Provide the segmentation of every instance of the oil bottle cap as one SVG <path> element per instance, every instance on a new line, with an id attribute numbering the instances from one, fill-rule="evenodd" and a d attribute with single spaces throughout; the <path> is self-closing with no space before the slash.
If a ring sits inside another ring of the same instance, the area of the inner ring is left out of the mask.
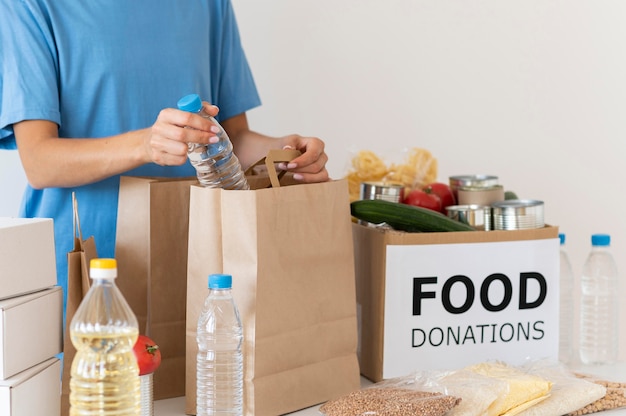
<path id="1" fill-rule="evenodd" d="M 115 259 L 111 258 L 98 258 L 90 260 L 90 277 L 94 279 L 115 279 L 117 276 L 117 264 Z"/>

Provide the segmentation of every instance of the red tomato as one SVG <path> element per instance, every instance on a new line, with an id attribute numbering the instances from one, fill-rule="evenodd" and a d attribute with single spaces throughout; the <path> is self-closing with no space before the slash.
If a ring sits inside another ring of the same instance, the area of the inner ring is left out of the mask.
<path id="1" fill-rule="evenodd" d="M 425 192 L 437 195 L 441 202 L 441 207 L 440 212 L 447 214 L 446 207 L 456 205 L 456 199 L 452 190 L 448 185 L 444 183 L 434 182 L 421 189 L 425 191 Z"/>
<path id="2" fill-rule="evenodd" d="M 139 335 L 133 349 L 137 360 L 140 372 L 139 375 L 143 375 L 153 373 L 159 366 L 161 362 L 161 353 L 158 347 L 152 339 L 144 335 Z"/>
<path id="3" fill-rule="evenodd" d="M 429 209 L 440 212 L 442 208 L 441 201 L 436 194 L 426 192 L 420 189 L 412 189 L 402 202 L 406 204 L 420 207 Z"/>

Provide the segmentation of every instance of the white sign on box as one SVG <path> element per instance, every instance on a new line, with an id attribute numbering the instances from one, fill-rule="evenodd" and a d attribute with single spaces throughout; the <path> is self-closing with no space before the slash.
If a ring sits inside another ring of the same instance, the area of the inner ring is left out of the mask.
<path id="1" fill-rule="evenodd" d="M 452 369 L 487 360 L 501 360 L 518 365 L 521 357 L 558 358 L 559 283 L 559 265 L 554 254 L 558 249 L 558 238 L 530 241 L 491 242 L 466 244 L 387 245 L 385 295 L 383 377 L 390 378 L 405 375 L 414 369 L 442 369 L 442 362 L 448 368 Z"/>

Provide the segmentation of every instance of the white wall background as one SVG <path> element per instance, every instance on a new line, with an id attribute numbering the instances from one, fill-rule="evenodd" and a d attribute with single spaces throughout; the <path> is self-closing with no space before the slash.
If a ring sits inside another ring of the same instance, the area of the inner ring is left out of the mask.
<path id="1" fill-rule="evenodd" d="M 22 191 L 26 183 L 25 176 L 18 156 L 17 151 L 8 151 L 0 150 L 0 216 L 7 217 L 12 217 L 17 216 L 21 200 Z"/>
<path id="2" fill-rule="evenodd" d="M 233 0 L 244 45 L 265 105 L 248 114 L 253 129 L 276 135 L 294 132 L 322 137 L 326 142 L 331 175 L 337 179 L 346 173 L 353 153 L 362 149 L 372 150 L 392 161 L 401 162 L 404 149 L 416 146 L 430 150 L 439 160 L 439 180 L 444 181 L 451 175 L 481 173 L 497 175 L 506 189 L 513 190 L 521 197 L 544 200 L 547 222 L 558 226 L 565 232 L 575 272 L 579 274 L 590 245 L 590 234 L 598 232 L 612 233 L 615 257 L 626 279 L 626 217 L 623 211 L 626 201 L 622 188 L 626 144 L 626 2 L 618 0 L 535 0 L 513 1 L 485 0 L 270 0 Z M 15 152 L 0 152 L 0 215 L 16 215 L 24 177 Z"/>
<path id="3" fill-rule="evenodd" d="M 445 182 L 450 175 L 481 173 L 497 175 L 506 189 L 513 190 L 521 197 L 544 200 L 546 221 L 565 232 L 575 274 L 581 273 L 592 233 L 611 233 L 614 255 L 626 280 L 626 225 L 624 189 L 626 134 L 626 2 L 618 0 L 526 0 L 522 1 L 468 0 L 276 0 L 261 2 L 254 0 L 233 0 L 240 24 L 243 41 L 265 105 L 249 114 L 253 128 L 275 134 L 294 132 L 319 136 L 326 141 L 331 175 L 344 176 L 354 152 L 365 148 L 400 163 L 404 149 L 416 146 L 430 150 L 439 160 L 439 180 Z M 622 334 L 622 357 L 626 356 L 626 329 Z M 626 308 L 622 308 L 622 322 L 626 322 Z"/>

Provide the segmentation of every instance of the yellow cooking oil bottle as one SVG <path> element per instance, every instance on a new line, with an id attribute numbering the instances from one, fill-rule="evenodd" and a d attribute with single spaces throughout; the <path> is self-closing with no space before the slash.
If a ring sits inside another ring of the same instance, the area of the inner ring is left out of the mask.
<path id="1" fill-rule="evenodd" d="M 72 362 L 70 381 L 70 416 L 105 415 L 141 415 L 139 367 L 132 349 L 138 337 L 138 326 L 137 319 L 115 283 L 117 275 L 117 264 L 115 259 L 98 258 L 90 261 L 91 286 L 78 308 L 70 324 L 69 330 L 72 343 L 76 349 L 76 354 Z"/>

